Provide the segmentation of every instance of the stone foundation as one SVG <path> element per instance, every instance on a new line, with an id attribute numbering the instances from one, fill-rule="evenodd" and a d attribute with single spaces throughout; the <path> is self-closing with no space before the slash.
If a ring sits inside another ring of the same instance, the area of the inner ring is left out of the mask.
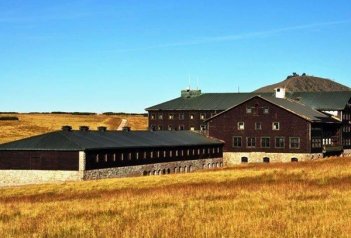
<path id="1" fill-rule="evenodd" d="M 0 170 L 0 187 L 7 186 L 21 185 L 32 184 L 51 183 L 55 182 L 76 181 L 83 179 L 83 171 L 66 171 L 44 170 Z"/>
<path id="2" fill-rule="evenodd" d="M 223 166 L 223 159 L 221 158 L 205 159 L 180 161 L 133 166 L 120 167 L 92 170 L 83 170 L 85 158 L 83 152 L 80 156 L 80 171 L 65 171 L 43 170 L 0 170 L 0 187 L 9 186 L 32 184 L 52 183 L 59 182 L 74 181 L 123 177 L 132 176 L 155 175 L 190 172 L 202 169 L 215 168 Z"/>
<path id="3" fill-rule="evenodd" d="M 344 157 L 351 157 L 351 149 L 345 149 L 342 155 Z"/>
<path id="4" fill-rule="evenodd" d="M 149 164 L 133 166 L 120 167 L 103 169 L 91 170 L 84 171 L 84 180 L 100 179 L 105 178 L 113 178 L 131 176 L 161 175 L 162 174 L 185 173 L 203 169 L 222 167 L 223 165 L 223 158 L 214 158 L 212 159 L 201 159 L 195 160 L 179 161 L 163 163 Z"/>
<path id="5" fill-rule="evenodd" d="M 269 158 L 269 162 L 271 163 L 282 162 L 292 162 L 292 158 L 296 158 L 294 160 L 300 161 L 304 161 L 311 160 L 319 158 L 323 158 L 323 154 L 319 153 L 314 154 L 302 153 L 276 153 L 254 152 L 224 152 L 223 155 L 224 164 L 228 166 L 240 164 L 242 163 L 242 158 L 245 157 L 248 159 L 247 163 L 260 163 L 264 162 L 264 158 Z"/>

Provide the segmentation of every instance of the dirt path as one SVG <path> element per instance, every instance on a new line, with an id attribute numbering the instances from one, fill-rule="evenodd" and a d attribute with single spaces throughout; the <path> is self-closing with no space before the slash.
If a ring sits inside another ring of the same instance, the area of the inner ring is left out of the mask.
<path id="1" fill-rule="evenodd" d="M 123 127 L 127 126 L 128 122 L 128 120 L 126 119 L 122 119 L 121 123 L 120 124 L 117 129 L 118 131 L 122 131 L 123 129 Z"/>

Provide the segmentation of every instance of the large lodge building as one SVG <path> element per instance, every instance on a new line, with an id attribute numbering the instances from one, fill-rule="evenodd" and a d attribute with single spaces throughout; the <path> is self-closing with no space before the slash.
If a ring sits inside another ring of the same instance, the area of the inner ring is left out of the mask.
<path id="1" fill-rule="evenodd" d="M 333 154 L 350 154 L 351 144 L 351 91 L 335 92 L 301 92 L 289 93 L 283 88 L 277 88 L 275 92 L 269 93 L 208 93 L 202 94 L 200 90 L 186 90 L 182 91 L 181 97 L 147 108 L 149 119 L 149 130 L 190 130 L 201 131 L 209 136 L 225 141 L 224 152 L 225 161 L 229 163 L 282 161 L 300 161 Z"/>

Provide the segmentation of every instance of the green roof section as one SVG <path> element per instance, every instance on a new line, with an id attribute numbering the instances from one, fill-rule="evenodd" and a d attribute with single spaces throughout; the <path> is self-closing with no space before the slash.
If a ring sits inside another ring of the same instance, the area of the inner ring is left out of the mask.
<path id="1" fill-rule="evenodd" d="M 275 98 L 273 93 L 261 93 L 256 92 L 252 93 L 205 93 L 195 97 L 179 97 L 174 99 L 145 109 L 146 111 L 161 110 L 218 110 L 223 111 L 246 100 L 255 96 L 261 96 Z M 351 98 L 351 91 L 341 91 L 339 92 L 302 92 L 286 93 L 286 97 L 317 110 L 343 110 Z"/>
<path id="2" fill-rule="evenodd" d="M 218 139 L 210 138 L 198 133 L 189 131 L 56 131 L 48 133 L 0 145 L 0 150 L 27 150 L 66 151 L 79 151 L 99 149 L 124 149 L 122 148 L 161 147 L 189 146 L 206 145 L 217 145 L 224 144 L 224 142 Z"/>

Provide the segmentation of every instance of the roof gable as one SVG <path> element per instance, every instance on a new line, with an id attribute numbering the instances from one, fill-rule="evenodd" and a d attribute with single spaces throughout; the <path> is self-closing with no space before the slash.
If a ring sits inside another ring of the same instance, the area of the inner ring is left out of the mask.
<path id="1" fill-rule="evenodd" d="M 290 99 L 283 99 L 265 95 L 265 96 L 256 95 L 231 107 L 224 111 L 215 115 L 212 117 L 206 120 L 205 122 L 207 122 L 239 106 L 255 98 L 259 98 L 268 102 L 289 112 L 296 115 L 305 120 L 312 122 L 332 122 L 336 123 L 340 121 L 334 119 L 327 115 L 311 108 L 311 107 L 302 104 L 297 102 Z"/>

